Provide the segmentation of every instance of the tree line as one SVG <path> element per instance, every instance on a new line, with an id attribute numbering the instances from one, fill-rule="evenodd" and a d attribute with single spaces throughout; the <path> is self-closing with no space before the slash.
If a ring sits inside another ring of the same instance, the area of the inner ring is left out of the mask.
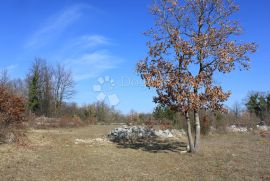
<path id="1" fill-rule="evenodd" d="M 245 104 L 247 109 L 250 113 L 255 115 L 258 119 L 259 118 L 263 125 L 264 122 L 269 124 L 270 122 L 270 93 L 257 92 L 253 92 L 248 95 L 248 96 Z"/>
<path id="2" fill-rule="evenodd" d="M 29 71 L 24 79 L 19 79 L 11 80 L 8 75 L 8 70 L 2 70 L 0 78 L 0 86 L 8 88 L 12 92 L 20 95 L 24 97 L 27 101 L 27 109 L 30 114 L 34 114 L 38 116 L 43 115 L 49 117 L 54 116 L 58 116 L 61 112 L 64 102 L 71 98 L 74 95 L 75 91 L 74 87 L 75 85 L 71 70 L 67 69 L 64 65 L 59 63 L 55 65 L 51 65 L 45 60 L 40 58 L 36 58 L 33 62 Z"/>
<path id="3" fill-rule="evenodd" d="M 177 128 L 183 128 L 186 126 L 185 119 L 182 115 L 176 112 L 168 106 L 159 104 L 155 107 L 152 113 L 145 114 L 132 111 L 125 115 L 119 111 L 107 105 L 103 102 L 98 102 L 79 106 L 73 102 L 68 102 L 75 92 L 74 88 L 75 84 L 73 79 L 72 72 L 63 65 L 59 64 L 51 65 L 45 60 L 37 57 L 33 62 L 29 71 L 24 79 L 9 79 L 8 71 L 4 69 L 0 73 L 0 87 L 6 87 L 12 93 L 24 97 L 26 101 L 26 109 L 28 113 L 38 116 L 54 117 L 69 116 L 67 117 L 77 116 L 86 123 L 101 123 L 124 122 L 137 124 L 138 123 L 145 123 L 151 121 L 156 121 L 156 124 L 164 123 L 168 123 Z M 225 125 L 225 123 L 219 122 L 217 118 L 221 115 L 226 124 L 246 124 L 248 123 L 254 125 L 263 122 L 269 125 L 270 115 L 270 93 L 256 92 L 252 92 L 247 95 L 243 105 L 236 103 L 227 109 L 230 111 L 226 114 L 208 111 L 201 109 L 199 111 L 203 117 L 206 115 L 213 120 L 211 125 L 219 125 L 218 128 L 221 125 Z M 194 125 L 194 119 L 191 118 L 192 125 Z M 246 113 L 250 114 L 247 119 Z"/>
<path id="4" fill-rule="evenodd" d="M 49 65 L 45 60 L 40 59 L 36 59 L 33 64 L 27 77 L 28 93 L 28 107 L 30 111 L 38 115 L 52 116 L 53 115 L 55 116 L 60 114 L 64 101 L 71 99 L 75 92 L 74 87 L 75 83 L 73 79 L 71 71 L 66 68 L 63 64 L 56 64 L 56 66 Z"/>

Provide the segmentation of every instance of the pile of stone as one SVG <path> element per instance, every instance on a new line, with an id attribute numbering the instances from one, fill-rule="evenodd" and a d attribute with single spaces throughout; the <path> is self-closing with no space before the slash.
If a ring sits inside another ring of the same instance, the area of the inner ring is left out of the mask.
<path id="1" fill-rule="evenodd" d="M 265 125 L 257 125 L 257 129 L 261 131 L 270 131 L 270 127 Z"/>
<path id="2" fill-rule="evenodd" d="M 167 129 L 165 130 L 155 130 L 155 135 L 162 138 L 166 138 L 181 137 L 186 136 L 186 132 L 182 129 L 181 130 L 173 129 L 169 130 L 171 129 Z"/>
<path id="3" fill-rule="evenodd" d="M 166 129 L 167 130 L 155 130 L 155 135 L 162 138 L 170 138 L 174 137 L 170 130 Z"/>
<path id="4" fill-rule="evenodd" d="M 174 129 L 170 130 L 170 131 L 174 137 L 181 137 L 186 136 L 186 133 L 184 129 L 179 129 L 181 130 L 177 129 Z"/>
<path id="5" fill-rule="evenodd" d="M 170 130 L 169 129 L 165 130 L 156 130 L 154 129 L 141 126 L 134 126 L 130 127 L 124 126 L 122 127 L 113 129 L 108 135 L 109 140 L 115 142 L 125 142 L 129 141 L 133 142 L 133 141 L 145 139 L 158 137 L 161 138 L 167 138 L 180 137 L 185 135 L 186 134 L 184 130 L 178 130 L 174 129 Z"/>
<path id="6" fill-rule="evenodd" d="M 248 128 L 246 127 L 237 127 L 236 125 L 232 125 L 228 127 L 227 126 L 227 130 L 228 132 L 232 132 L 236 133 L 237 132 L 244 133 L 248 132 Z"/>
<path id="7" fill-rule="evenodd" d="M 113 129 L 108 135 L 109 140 L 115 142 L 122 142 L 133 141 L 141 139 L 145 139 L 150 138 L 155 136 L 155 132 L 154 129 L 146 128 L 147 127 L 135 126 L 130 127 L 124 126 L 122 127 Z"/>

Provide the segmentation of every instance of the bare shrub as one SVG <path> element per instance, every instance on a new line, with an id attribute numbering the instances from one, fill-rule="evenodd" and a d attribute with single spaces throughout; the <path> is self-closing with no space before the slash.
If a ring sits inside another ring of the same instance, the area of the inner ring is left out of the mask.
<path id="1" fill-rule="evenodd" d="M 166 121 L 162 121 L 160 124 L 160 129 L 163 130 L 172 129 L 173 127 L 172 122 L 168 120 L 164 120 Z"/>
<path id="2" fill-rule="evenodd" d="M 97 120 L 94 116 L 93 118 L 89 118 L 83 122 L 87 123 L 85 124 L 96 125 L 97 124 Z"/>
<path id="3" fill-rule="evenodd" d="M 78 116 L 74 115 L 75 116 L 65 116 L 58 118 L 50 118 L 42 116 L 40 117 L 31 118 L 31 122 L 30 120 L 28 126 L 37 129 L 44 129 L 57 128 L 74 127 L 78 127 L 84 125 L 83 122 Z"/>
<path id="4" fill-rule="evenodd" d="M 1 88 L 0 86 L 0 142 L 9 142 L 7 143 L 15 142 L 17 139 L 18 133 L 15 134 L 15 129 L 21 127 L 21 126 L 24 119 L 25 107 L 25 103 L 24 99 L 14 94 L 6 88 L 2 86 Z"/>
<path id="5" fill-rule="evenodd" d="M 43 116 L 39 117 L 36 117 L 32 118 L 30 122 L 30 126 L 36 129 L 41 129 L 54 128 L 58 127 L 59 123 L 59 120 L 55 118 L 50 118 Z"/>
<path id="6" fill-rule="evenodd" d="M 207 115 L 203 116 L 203 117 L 201 125 L 201 133 L 205 135 L 207 135 L 209 133 L 211 125 L 211 121 L 209 117 Z"/>
<path id="7" fill-rule="evenodd" d="M 230 117 L 228 114 L 217 112 L 216 112 L 212 114 L 212 126 L 219 132 L 226 132 L 226 128 L 231 124 L 229 123 L 231 118 Z"/>
<path id="8" fill-rule="evenodd" d="M 143 123 L 147 126 L 145 127 L 152 129 L 150 128 L 155 128 L 153 127 L 157 124 L 156 121 L 152 120 L 153 119 L 149 119 L 147 120 Z"/>
<path id="9" fill-rule="evenodd" d="M 74 117 L 61 117 L 59 121 L 59 127 L 78 127 L 83 125 L 83 123 L 81 119 L 77 116 L 72 116 Z"/>

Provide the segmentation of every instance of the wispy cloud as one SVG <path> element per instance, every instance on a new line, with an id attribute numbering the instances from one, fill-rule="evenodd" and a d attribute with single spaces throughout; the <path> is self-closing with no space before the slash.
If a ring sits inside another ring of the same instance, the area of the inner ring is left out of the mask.
<path id="1" fill-rule="evenodd" d="M 65 63 L 71 67 L 74 73 L 75 79 L 77 81 L 85 80 L 96 77 L 100 75 L 104 72 L 113 69 L 117 68 L 120 62 L 121 63 L 122 62 L 121 58 L 112 55 L 106 50 L 99 50 L 92 53 L 86 53 L 76 58 L 67 60 Z"/>
<path id="2" fill-rule="evenodd" d="M 99 35 L 86 35 L 84 36 L 83 36 L 77 39 L 75 42 L 76 45 L 80 45 L 84 44 L 86 48 L 89 48 L 102 45 L 107 45 L 111 44 L 109 39 L 103 36 Z"/>
<path id="3" fill-rule="evenodd" d="M 96 50 L 105 46 L 112 45 L 111 40 L 105 37 L 105 36 L 94 34 L 96 35 L 83 35 L 72 39 L 65 43 L 65 44 L 59 52 L 59 54 L 68 54 L 68 55 L 73 57 L 76 56 L 80 56 L 80 55 L 90 51 Z"/>
<path id="4" fill-rule="evenodd" d="M 15 70 L 18 66 L 17 64 L 12 64 L 8 66 L 3 69 L 8 70 L 6 71 L 11 72 Z"/>
<path id="5" fill-rule="evenodd" d="M 53 59 L 57 60 L 61 60 L 66 65 L 70 67 L 74 74 L 75 81 L 80 81 L 90 79 L 99 76 L 106 71 L 118 68 L 119 64 L 123 61 L 121 58 L 112 54 L 110 50 L 114 45 L 113 40 L 104 36 L 97 34 L 89 34 L 87 35 L 83 35 L 73 38 L 65 43 L 61 50 L 59 50 L 58 55 L 54 55 Z"/>
<path id="6" fill-rule="evenodd" d="M 18 64 L 11 64 L 2 68 L 0 66 L 0 74 L 5 72 L 6 74 L 7 72 L 7 76 L 12 79 L 17 78 L 23 78 L 23 74 L 22 76 L 20 72 L 18 72 L 17 67 L 18 69 Z"/>
<path id="7" fill-rule="evenodd" d="M 43 25 L 37 29 L 26 43 L 25 46 L 27 48 L 35 48 L 40 47 L 45 45 L 54 38 L 60 34 L 71 25 L 77 21 L 82 15 L 83 9 L 87 8 L 88 6 L 89 5 L 80 4 L 79 5 L 75 5 L 68 8 L 67 8 L 61 12 L 47 19 Z"/>
<path id="8" fill-rule="evenodd" d="M 73 37 L 66 40 L 60 44 L 56 41 L 55 41 L 60 35 L 66 33 L 63 31 L 68 31 L 70 27 L 74 25 L 83 15 L 87 16 L 88 14 L 83 10 L 91 8 L 95 12 L 99 12 L 99 10 L 91 6 L 82 4 L 70 7 L 55 15 L 46 20 L 44 24 L 35 32 L 33 34 L 27 42 L 26 41 L 25 47 L 31 50 L 42 49 L 46 45 L 50 46 L 51 45 L 58 46 L 57 52 L 53 52 L 55 53 L 47 58 L 50 60 L 65 62 L 70 68 L 73 71 L 75 80 L 78 81 L 89 79 L 95 77 L 108 70 L 115 69 L 122 60 L 118 57 L 113 55 L 109 50 L 113 44 L 112 40 L 102 35 L 96 34 L 77 35 L 77 37 Z"/>

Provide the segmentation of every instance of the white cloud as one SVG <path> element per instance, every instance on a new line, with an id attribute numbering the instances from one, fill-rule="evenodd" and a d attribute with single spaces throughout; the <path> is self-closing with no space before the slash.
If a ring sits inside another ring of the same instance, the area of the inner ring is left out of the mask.
<path id="1" fill-rule="evenodd" d="M 99 48 L 101 48 L 105 46 L 110 45 L 112 44 L 109 39 L 101 35 L 84 35 L 72 39 L 67 42 L 62 48 L 59 52 L 59 54 L 68 54 L 72 57 L 84 54 L 89 51 L 95 50 Z"/>
<path id="2" fill-rule="evenodd" d="M 84 9 L 88 7 L 87 5 L 79 4 L 80 5 L 75 5 L 66 9 L 60 13 L 51 17 L 45 21 L 45 23 L 35 32 L 33 34 L 27 42 L 26 41 L 25 47 L 28 48 L 35 48 L 40 47 L 47 44 L 47 43 L 60 34 L 67 28 L 77 21 L 82 15 L 83 8 Z"/>
<path id="3" fill-rule="evenodd" d="M 56 41 L 54 45 L 60 46 L 58 50 L 51 55 L 47 56 L 48 60 L 53 61 L 61 61 L 65 63 L 73 71 L 75 80 L 79 81 L 88 79 L 93 78 L 108 70 L 115 69 L 121 61 L 120 57 L 115 56 L 108 51 L 108 46 L 113 45 L 112 41 L 108 38 L 104 36 L 97 34 L 88 34 L 84 35 L 80 35 L 76 37 L 67 40 L 59 45 Z M 57 15 L 51 17 L 36 31 L 25 45 L 25 48 L 32 50 L 39 48 L 43 48 L 43 46 L 48 44 L 52 42 L 65 31 L 82 17 L 84 9 L 90 7 L 86 5 L 77 5 L 68 8 L 63 11 Z M 100 11 L 95 8 L 90 8 L 98 11 Z"/>
<path id="4" fill-rule="evenodd" d="M 101 45 L 108 45 L 110 44 L 109 40 L 105 37 L 100 35 L 86 35 L 84 36 L 83 36 L 78 39 L 77 40 L 76 44 L 78 45 L 85 44 L 85 46 L 89 48 Z"/>
<path id="5" fill-rule="evenodd" d="M 114 69 L 118 67 L 118 65 L 122 60 L 118 57 L 111 55 L 108 51 L 104 50 L 99 50 L 92 53 L 87 53 L 83 54 L 80 56 L 72 59 L 66 60 L 66 64 L 70 66 L 74 73 L 75 79 L 77 81 L 79 81 L 88 79 L 96 77 L 100 75 L 104 72 L 108 70 Z"/>
<path id="6" fill-rule="evenodd" d="M 0 72 L 5 72 L 9 74 L 14 72 L 15 70 L 18 66 L 17 64 L 13 64 L 6 66 L 7 67 L 0 68 Z"/>
<path id="7" fill-rule="evenodd" d="M 0 74 L 6 72 L 8 77 L 11 79 L 21 78 L 22 80 L 24 77 L 24 76 L 21 72 L 16 69 L 20 68 L 18 66 L 20 65 L 16 64 L 13 64 L 6 66 L 2 68 L 0 66 Z"/>
<path id="8" fill-rule="evenodd" d="M 6 70 L 9 72 L 11 72 L 15 70 L 16 69 L 18 65 L 17 64 L 14 64 L 10 65 L 4 68 Z"/>
<path id="9" fill-rule="evenodd" d="M 122 61 L 122 59 L 112 54 L 108 49 L 113 45 L 112 40 L 104 36 L 96 34 L 91 35 L 82 35 L 78 37 L 72 39 L 67 42 L 57 54 L 53 59 L 57 60 L 61 60 L 73 71 L 75 80 L 80 81 L 90 79 L 98 76 L 102 74 L 103 72 L 117 68 Z"/>

